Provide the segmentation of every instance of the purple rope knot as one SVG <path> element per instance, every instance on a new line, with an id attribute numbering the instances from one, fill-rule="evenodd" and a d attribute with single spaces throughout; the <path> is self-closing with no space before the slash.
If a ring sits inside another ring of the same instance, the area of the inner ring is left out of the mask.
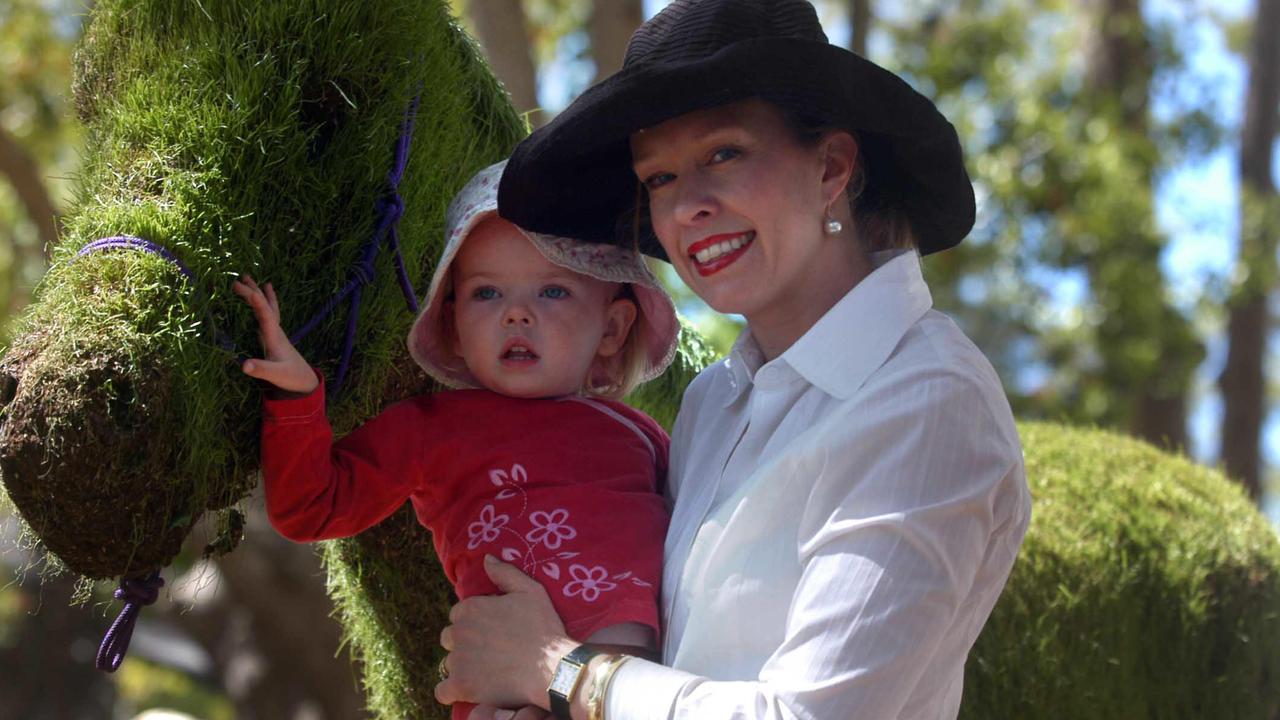
<path id="1" fill-rule="evenodd" d="M 142 607 L 153 604 L 159 597 L 160 589 L 165 583 L 157 569 L 143 578 L 122 578 L 118 587 L 113 593 L 115 598 L 124 601 L 125 605 L 103 639 L 97 654 L 95 664 L 97 669 L 115 673 L 122 662 L 129 646 L 137 619 Z"/>
<path id="2" fill-rule="evenodd" d="M 122 579 L 119 587 L 112 593 L 117 600 L 122 600 L 129 604 L 147 606 L 155 603 L 164 584 L 163 578 L 155 575 L 144 578 Z"/>
<path id="3" fill-rule="evenodd" d="M 385 224 L 396 224 L 402 216 L 405 208 L 404 202 L 402 198 L 393 187 L 388 194 L 375 202 L 375 208 Z"/>

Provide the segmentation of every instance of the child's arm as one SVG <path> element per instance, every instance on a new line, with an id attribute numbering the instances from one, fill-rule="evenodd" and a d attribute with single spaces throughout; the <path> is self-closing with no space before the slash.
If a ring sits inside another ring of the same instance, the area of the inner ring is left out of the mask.
<path id="1" fill-rule="evenodd" d="M 653 628 L 641 623 L 629 622 L 605 627 L 593 633 L 586 641 L 613 652 L 618 652 L 654 661 L 660 661 L 660 654 L 657 649 L 657 639 Z"/>
<path id="2" fill-rule="evenodd" d="M 307 394 L 311 392 L 318 386 L 318 379 L 309 365 L 292 344 L 280 324 L 278 299 L 270 282 L 261 289 L 250 275 L 245 274 L 241 280 L 233 282 L 233 291 L 252 307 L 259 326 L 259 335 L 265 354 L 264 358 L 246 360 L 242 366 L 243 372 L 253 377 L 267 382 L 284 391 Z"/>
<path id="3" fill-rule="evenodd" d="M 266 506 L 271 523 L 280 534 L 299 543 L 350 536 L 376 524 L 400 507 L 412 493 L 419 475 L 413 449 L 419 445 L 404 436 L 422 429 L 428 418 L 410 403 L 394 406 L 336 443 L 326 416 L 321 378 L 294 348 L 279 323 L 279 305 L 271 284 L 260 287 L 247 275 L 232 287 L 254 310 L 266 358 L 246 360 L 242 371 L 292 395 L 270 398 L 264 401 L 261 456 Z"/>

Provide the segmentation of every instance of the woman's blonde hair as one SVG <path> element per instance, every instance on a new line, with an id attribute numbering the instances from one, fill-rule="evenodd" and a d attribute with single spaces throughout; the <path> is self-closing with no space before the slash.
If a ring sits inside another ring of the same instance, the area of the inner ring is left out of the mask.
<path id="1" fill-rule="evenodd" d="M 913 249 L 918 246 L 910 218 L 901 199 L 881 190 L 881 185 L 874 182 L 862 140 L 858 132 L 842 127 L 817 116 L 793 108 L 786 104 L 773 102 L 782 114 L 795 140 L 803 146 L 814 147 L 828 132 L 837 131 L 849 133 L 859 148 L 853 173 L 846 188 L 851 213 L 855 227 L 855 235 L 868 253 L 894 249 Z"/>

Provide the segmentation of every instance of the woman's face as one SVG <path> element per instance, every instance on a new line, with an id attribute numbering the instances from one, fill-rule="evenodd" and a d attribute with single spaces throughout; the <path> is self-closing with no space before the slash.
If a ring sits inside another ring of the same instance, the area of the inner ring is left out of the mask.
<path id="1" fill-rule="evenodd" d="M 648 190 L 651 219 L 656 235 L 681 278 L 716 311 L 746 315 L 759 341 L 762 332 L 788 338 L 787 345 L 801 335 L 865 274 L 865 259 L 851 234 L 827 235 L 822 231 L 829 207 L 847 228 L 851 225 L 843 192 L 856 156 L 856 145 L 847 133 L 831 133 L 812 147 L 799 143 L 776 106 L 754 99 L 685 114 L 631 136 L 635 173 Z"/>

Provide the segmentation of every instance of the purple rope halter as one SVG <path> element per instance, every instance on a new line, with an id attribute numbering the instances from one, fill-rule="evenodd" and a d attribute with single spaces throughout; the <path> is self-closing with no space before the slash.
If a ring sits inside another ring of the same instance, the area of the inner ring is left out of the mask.
<path id="1" fill-rule="evenodd" d="M 160 589 L 165 583 L 157 570 L 142 578 L 121 579 L 119 586 L 114 592 L 114 598 L 126 601 L 123 609 L 108 631 L 101 644 L 97 654 L 95 664 L 97 669 L 113 673 L 119 668 L 128 649 L 137 619 L 142 607 L 153 604 L 158 598 Z"/>
<path id="2" fill-rule="evenodd" d="M 195 277 L 191 270 L 184 265 L 177 257 L 161 245 L 131 235 L 120 235 L 98 239 L 88 244 L 77 253 L 76 257 L 84 256 L 96 251 L 114 249 L 139 249 L 158 255 L 175 265 L 188 280 L 194 281 Z"/>
<path id="3" fill-rule="evenodd" d="M 161 257 L 172 264 L 194 285 L 196 279 L 194 273 L 171 252 L 163 246 L 135 236 L 123 234 L 99 239 L 89 243 L 79 250 L 75 257 L 82 257 L 98 251 L 121 249 L 131 249 L 145 251 Z M 213 331 L 215 341 L 225 350 L 234 351 L 234 345 L 229 338 L 219 331 L 212 320 L 212 316 L 206 316 Z"/>
<path id="4" fill-rule="evenodd" d="M 404 212 L 404 202 L 398 191 L 407 163 L 419 97 L 415 97 L 405 113 L 395 151 L 395 162 L 387 177 L 387 193 L 375 202 L 378 219 L 374 235 L 363 247 L 360 263 L 353 269 L 353 276 L 342 290 L 333 297 L 299 330 L 289 337 L 295 346 L 314 329 L 348 295 L 351 300 L 340 364 L 331 392 L 336 396 L 349 368 L 363 287 L 373 281 L 377 254 L 386 238 L 394 257 L 398 280 L 410 310 L 416 314 L 419 306 L 398 242 L 398 222 Z M 143 579 L 122 579 L 114 597 L 125 601 L 125 606 L 103 639 L 96 660 L 97 669 L 113 672 L 119 667 L 128 648 L 140 608 L 154 603 L 164 582 L 157 570 Z M 161 245 L 131 235 L 117 235 L 96 240 L 83 247 L 75 257 L 80 257 L 100 250 L 127 249 L 141 250 L 160 256 L 175 265 L 184 276 L 194 283 L 196 277 L 174 254 Z M 229 352 L 235 346 L 215 330 L 216 340 Z"/>
<path id="5" fill-rule="evenodd" d="M 385 237 L 394 255 L 398 280 L 410 310 L 416 314 L 419 306 L 399 247 L 398 236 L 398 221 L 403 214 L 404 204 L 398 190 L 407 162 L 419 98 L 415 97 L 405 115 L 395 153 L 395 163 L 387 178 L 388 192 L 375 203 L 379 220 L 372 238 L 365 245 L 359 262 L 346 286 L 327 302 L 305 325 L 290 336 L 290 342 L 296 345 L 304 338 L 343 300 L 350 297 L 350 305 L 341 357 L 332 392 L 336 395 L 343 383 L 350 364 L 363 288 L 375 278 L 375 260 Z"/>

